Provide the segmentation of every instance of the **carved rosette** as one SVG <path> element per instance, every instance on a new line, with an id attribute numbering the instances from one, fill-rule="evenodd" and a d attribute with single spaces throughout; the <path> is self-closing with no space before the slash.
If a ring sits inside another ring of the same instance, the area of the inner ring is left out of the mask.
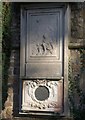
<path id="1" fill-rule="evenodd" d="M 60 110 L 61 104 L 61 96 L 60 98 L 58 97 L 63 95 L 61 94 L 60 96 L 60 88 L 62 92 L 62 82 L 61 80 L 59 81 L 41 80 L 35 80 L 31 81 L 33 80 L 29 80 L 27 81 L 23 81 L 23 95 L 22 95 L 23 97 L 22 110 L 33 110 L 37 111 L 35 110 L 40 111 L 56 111 Z M 41 86 L 42 86 L 48 89 L 49 93 L 49 97 L 47 99 L 43 100 L 42 101 L 37 99 L 35 95 L 35 93 L 36 89 L 40 87 Z"/>

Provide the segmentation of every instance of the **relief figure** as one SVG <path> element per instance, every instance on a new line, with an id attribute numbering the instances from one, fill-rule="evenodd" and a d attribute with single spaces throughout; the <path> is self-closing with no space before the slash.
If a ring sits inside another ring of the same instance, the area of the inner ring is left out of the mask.
<path id="1" fill-rule="evenodd" d="M 36 44 L 37 51 L 36 55 L 42 55 L 42 48 L 41 44 Z"/>
<path id="2" fill-rule="evenodd" d="M 51 42 L 46 42 L 46 38 L 43 34 L 43 38 L 42 43 L 40 43 L 36 44 L 36 48 L 35 50 L 36 52 L 35 51 L 36 55 L 48 55 L 53 54 L 53 46 Z M 33 53 L 32 52 L 32 54 L 33 54 Z"/>
<path id="3" fill-rule="evenodd" d="M 32 50 L 32 55 L 43 55 L 41 56 L 48 55 L 52 55 L 54 51 L 54 48 L 52 42 L 49 41 L 45 36 L 44 34 L 43 37 L 41 44 L 40 42 L 36 44 L 32 45 L 34 46 Z"/>

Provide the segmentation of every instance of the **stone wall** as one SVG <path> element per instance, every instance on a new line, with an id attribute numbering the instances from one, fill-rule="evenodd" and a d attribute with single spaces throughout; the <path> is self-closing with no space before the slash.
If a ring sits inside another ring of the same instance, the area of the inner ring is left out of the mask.
<path id="1" fill-rule="evenodd" d="M 85 91 L 84 87 L 85 83 L 84 79 L 85 77 L 85 59 L 84 61 L 85 55 L 85 38 L 84 34 L 85 28 L 85 23 L 84 25 L 85 20 L 84 16 L 85 12 L 84 3 L 72 3 L 71 6 L 71 38 L 69 42 L 69 45 L 68 45 L 70 53 L 69 56 L 69 65 L 71 69 L 70 68 L 69 75 L 70 75 L 69 80 L 70 85 L 69 85 L 71 90 L 69 94 L 70 96 L 71 105 L 70 106 L 71 110 L 74 111 L 74 117 L 76 117 L 76 119 L 81 120 L 82 115 L 84 118 L 85 104 L 85 100 L 84 102 L 85 96 Z M 79 112 L 79 116 L 78 114 Z"/>
<path id="2" fill-rule="evenodd" d="M 20 65 L 19 60 L 20 62 L 19 58 L 20 44 L 20 8 L 19 10 L 20 6 L 18 3 L 12 3 L 11 6 L 12 9 L 11 10 L 12 19 L 11 24 L 11 28 L 10 26 L 11 32 L 11 49 L 12 47 L 11 51 L 10 60 L 10 65 L 8 71 L 8 81 L 7 86 L 8 84 L 7 88 L 8 86 L 8 96 L 6 101 L 4 105 L 5 107 L 5 108 L 2 112 L 2 118 L 12 118 L 12 114 L 14 117 L 15 113 L 17 117 L 19 106 L 19 98 L 18 100 L 19 94 L 19 68 L 20 70 L 19 66 L 20 68 L 19 63 Z"/>
<path id="3" fill-rule="evenodd" d="M 85 17 L 84 19 L 85 13 L 84 3 L 72 3 L 71 6 L 71 38 L 69 42 L 69 45 L 68 45 L 70 52 L 70 56 L 68 56 L 72 59 L 71 64 L 72 64 L 73 76 L 76 77 L 74 76 L 78 74 L 82 74 L 81 77 L 83 77 L 85 76 L 83 76 L 85 72 L 83 69 L 83 73 L 80 68 L 82 67 L 82 63 L 84 68 L 85 66 L 84 67 L 85 63 L 84 59 L 85 51 L 85 34 L 84 36 L 85 28 L 85 23 L 84 25 L 85 21 Z M 84 82 L 83 78 L 81 78 L 81 81 L 82 85 L 83 85 L 84 85 L 83 82 Z M 81 51 L 84 53 L 82 53 L 83 57 L 82 59 L 81 57 Z M 84 88 L 82 87 L 84 86 L 81 87 Z"/>
<path id="4" fill-rule="evenodd" d="M 17 120 L 22 120 L 21 116 L 19 119 L 19 113 L 18 115 L 19 109 L 19 83 L 20 79 L 19 78 L 20 70 L 19 72 L 20 65 L 19 60 L 20 62 L 20 4 L 22 3 L 12 3 L 12 16 L 11 31 L 12 35 L 11 39 L 12 43 L 12 47 L 10 59 L 9 73 L 8 82 L 8 96 L 6 101 L 4 105 L 5 107 L 6 108 L 2 111 L 2 115 L 3 119 L 6 118 Z M 84 40 L 85 39 L 84 32 L 85 27 L 84 22 L 85 21 L 84 18 L 85 15 L 84 10 L 84 4 L 82 3 L 69 3 L 71 10 L 71 38 L 69 38 L 69 46 L 68 44 L 69 50 L 69 54 L 71 68 L 72 68 L 73 80 L 74 81 L 75 76 L 78 75 L 80 76 L 80 78 L 78 82 L 80 82 L 80 85 L 79 85 L 81 89 L 85 90 L 84 87 L 85 82 L 84 81 L 83 79 L 85 74 L 85 69 L 82 73 L 80 69 L 81 68 L 81 64 L 80 53 L 79 49 L 85 47 Z M 28 120 L 32 119 L 36 120 L 40 120 L 41 119 L 36 117 L 32 118 L 28 117 L 27 118 L 23 118 L 23 120 Z M 62 118 L 58 118 L 60 119 L 54 118 L 46 118 L 46 120 L 53 119 L 61 120 Z M 75 95 L 75 99 L 79 97 L 79 96 L 77 97 L 76 93 Z M 72 119 L 70 118 L 69 117 L 68 120 Z M 66 120 L 67 118 L 63 118 L 64 119 Z"/>

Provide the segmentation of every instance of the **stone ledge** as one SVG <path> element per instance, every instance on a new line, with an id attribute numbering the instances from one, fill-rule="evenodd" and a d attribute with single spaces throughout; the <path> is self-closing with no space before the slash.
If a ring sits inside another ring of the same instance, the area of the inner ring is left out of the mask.
<path id="1" fill-rule="evenodd" d="M 69 43 L 68 48 L 70 49 L 74 49 L 85 48 L 85 43 Z"/>

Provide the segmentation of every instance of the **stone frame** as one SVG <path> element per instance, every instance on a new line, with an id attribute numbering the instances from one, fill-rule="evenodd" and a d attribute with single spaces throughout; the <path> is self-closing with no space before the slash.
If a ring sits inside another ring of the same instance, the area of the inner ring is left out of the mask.
<path id="1" fill-rule="evenodd" d="M 57 4 L 53 5 L 54 6 L 60 7 L 64 6 L 65 8 L 65 10 L 64 21 L 65 19 L 64 24 L 65 22 L 64 28 L 64 32 L 65 30 L 64 35 L 64 109 L 63 112 L 64 110 L 63 114 L 60 115 L 62 116 L 69 116 L 68 100 L 68 43 L 70 36 L 69 38 L 70 33 L 69 35 L 70 31 L 70 26 L 69 22 L 70 18 L 70 10 L 69 5 L 65 3 L 65 4 L 60 3 L 62 4 L 57 3 L 59 4 L 55 3 Z M 22 5 L 21 12 L 21 40 L 24 34 L 24 26 L 23 22 L 26 22 L 22 19 L 23 13 L 23 7 L 24 9 L 29 7 L 30 9 L 29 5 Z M 22 58 L 25 58 L 25 56 L 23 57 L 22 54 L 25 50 L 24 48 L 22 49 L 21 50 L 21 55 L 20 60 Z M 24 71 L 24 66 L 21 64 L 25 61 L 21 61 L 20 64 L 20 69 L 23 69 Z M 22 81 L 21 83 L 20 87 L 21 85 L 20 92 L 20 102 L 21 100 L 21 94 L 22 90 L 21 92 L 22 85 Z M 23 78 L 25 77 L 20 77 L 21 80 L 25 79 Z M 19 112 L 19 114 L 23 114 L 25 113 Z M 22 75 L 23 75 L 23 72 L 19 73 Z M 22 44 L 20 45 L 22 45 L 24 41 L 22 41 Z M 31 113 L 26 113 L 29 114 Z M 33 7 L 32 5 L 31 7 Z M 22 46 L 20 47 L 22 48 Z M 48 6 L 49 8 L 49 5 Z M 21 103 L 20 104 L 21 106 Z M 34 114 L 35 116 L 35 113 Z"/>

